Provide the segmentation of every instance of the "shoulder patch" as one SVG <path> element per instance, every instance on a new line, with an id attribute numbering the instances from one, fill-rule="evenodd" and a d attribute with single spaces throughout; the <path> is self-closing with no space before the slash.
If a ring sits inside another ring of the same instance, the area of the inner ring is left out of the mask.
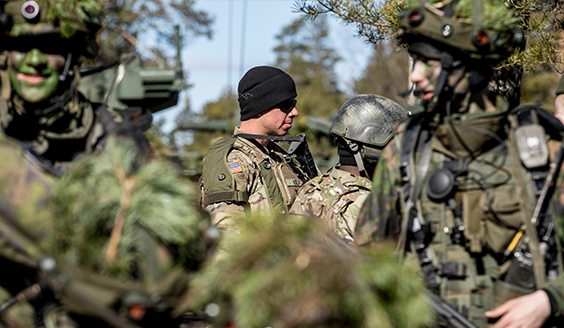
<path id="1" fill-rule="evenodd" d="M 229 162 L 228 165 L 232 173 L 237 173 L 242 172 L 242 168 L 240 163 L 237 159 L 236 161 Z"/>

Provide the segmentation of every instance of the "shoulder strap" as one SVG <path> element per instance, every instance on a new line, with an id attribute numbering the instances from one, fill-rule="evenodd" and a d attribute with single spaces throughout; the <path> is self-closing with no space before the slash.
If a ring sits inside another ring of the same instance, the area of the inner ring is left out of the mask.
<path id="1" fill-rule="evenodd" d="M 536 284 L 538 286 L 544 283 L 547 276 L 553 276 L 562 271 L 563 267 L 559 244 L 554 229 L 554 216 L 547 202 L 554 191 L 554 185 L 562 164 L 563 149 L 562 144 L 554 162 L 547 165 L 529 168 L 525 165 L 514 166 L 515 175 L 518 189 L 521 195 L 523 210 L 523 220 L 530 240 L 529 247 L 533 255 Z M 551 114 L 540 108 L 538 104 L 518 106 L 510 112 L 514 119 L 510 120 L 512 127 L 509 145 L 512 158 L 516 163 L 523 163 L 518 154 L 515 136 L 515 130 L 526 126 L 535 124 L 541 126 L 552 139 L 561 141 L 564 130 L 562 123 Z M 534 184 L 525 183 L 532 178 Z M 545 253 L 538 248 L 546 249 Z M 532 209 L 533 202 L 536 203 Z"/>
<path id="2" fill-rule="evenodd" d="M 303 168 L 309 179 L 311 179 L 319 175 L 320 173 L 316 165 L 306 140 L 305 134 L 301 133 L 295 136 L 270 136 L 240 133 L 233 136 L 234 137 L 239 137 L 247 139 L 264 139 L 276 142 L 284 141 L 290 143 L 289 148 L 287 152 L 281 147 L 275 144 L 281 151 L 290 155 L 295 155 Z"/>
<path id="3" fill-rule="evenodd" d="M 402 188 L 405 210 L 397 249 L 403 253 L 410 239 L 420 264 L 421 270 L 426 279 L 427 287 L 435 293 L 439 293 L 440 280 L 437 274 L 437 269 L 432 260 L 432 253 L 428 246 L 432 238 L 429 225 L 422 225 L 417 208 L 417 203 L 424 179 L 428 170 L 432 153 L 432 133 L 425 127 L 426 123 L 426 117 L 424 112 L 414 116 L 408 125 L 404 134 L 401 152 L 401 164 L 400 168 L 401 180 L 404 184 Z M 415 162 L 414 154 L 416 150 L 421 150 L 422 154 L 417 164 Z M 414 177 L 409 176 L 413 173 L 415 173 Z"/>
<path id="4" fill-rule="evenodd" d="M 228 137 L 219 140 L 214 143 L 205 157 L 203 161 L 203 169 L 201 182 L 204 195 L 203 202 L 204 207 L 214 203 L 227 201 L 240 202 L 248 202 L 248 196 L 244 187 L 235 181 L 232 172 L 227 163 L 227 157 L 237 139 Z"/>

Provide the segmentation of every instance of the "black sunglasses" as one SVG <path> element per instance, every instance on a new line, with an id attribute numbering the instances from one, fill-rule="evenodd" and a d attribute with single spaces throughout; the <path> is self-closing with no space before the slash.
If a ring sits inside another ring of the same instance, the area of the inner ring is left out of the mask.
<path id="1" fill-rule="evenodd" d="M 277 105 L 276 107 L 280 108 L 283 112 L 287 113 L 291 111 L 296 105 L 297 104 L 297 100 L 293 99 L 289 99 L 287 100 L 282 102 Z"/>

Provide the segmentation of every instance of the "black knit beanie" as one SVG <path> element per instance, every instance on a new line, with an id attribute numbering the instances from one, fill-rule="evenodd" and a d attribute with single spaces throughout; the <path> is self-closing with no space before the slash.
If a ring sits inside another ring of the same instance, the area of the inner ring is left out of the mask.
<path id="1" fill-rule="evenodd" d="M 241 79 L 238 86 L 238 100 L 240 108 L 241 121 L 246 120 L 269 109 L 286 100 L 297 97 L 296 87 L 292 78 L 282 70 L 274 67 L 266 66 L 257 66 L 249 70 Z"/>

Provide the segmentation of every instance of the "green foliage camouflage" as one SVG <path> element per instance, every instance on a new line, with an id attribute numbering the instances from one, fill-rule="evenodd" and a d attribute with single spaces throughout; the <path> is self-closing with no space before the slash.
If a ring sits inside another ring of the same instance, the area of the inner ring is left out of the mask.
<path id="1" fill-rule="evenodd" d="M 92 18 L 100 15 L 102 11 L 101 0 L 39 0 L 35 1 L 40 5 L 40 19 L 38 24 L 51 24 L 63 38 L 71 38 L 77 31 L 90 32 L 86 22 L 92 21 Z M 30 32 L 32 25 L 26 21 L 19 22 L 21 14 L 19 11 L 25 1 L 18 0 L 16 1 L 9 1 L 4 10 L 11 15 L 16 18 L 11 33 L 14 37 Z"/>
<path id="2" fill-rule="evenodd" d="M 197 210 L 198 193 L 193 185 L 180 179 L 176 167 L 159 160 L 148 160 L 140 156 L 132 141 L 119 139 L 109 139 L 103 152 L 97 155 L 84 157 L 70 164 L 68 171 L 53 187 L 54 224 L 50 233 L 54 253 L 84 269 L 126 279 L 135 267 L 146 273 L 156 271 L 155 264 L 162 272 L 176 265 L 192 268 L 203 260 L 206 250 L 202 232 L 208 225 L 208 218 Z"/>
<path id="3" fill-rule="evenodd" d="M 483 9 L 482 26 L 485 28 L 496 30 L 507 30 L 520 28 L 521 18 L 517 16 L 516 11 L 510 6 L 510 2 L 505 0 L 482 0 Z M 469 24 L 472 24 L 473 12 L 473 4 L 474 0 L 461 0 L 454 6 L 454 19 L 463 21 Z M 428 0 L 427 3 L 432 6 L 438 8 L 442 8 L 452 2 L 451 0 L 444 1 L 436 0 Z M 407 0 L 402 2 L 405 8 L 410 8 L 419 6 L 420 2 L 419 0 Z"/>
<path id="4" fill-rule="evenodd" d="M 380 245 L 380 248 L 356 250 L 347 245 L 317 221 L 303 217 L 281 217 L 274 221 L 256 216 L 248 218 L 242 217 L 238 221 L 239 232 L 224 237 L 221 248 L 226 250 L 198 274 L 192 282 L 190 301 L 193 308 L 202 308 L 210 304 L 220 304 L 220 320 L 229 321 L 239 327 L 263 327 L 270 326 L 279 328 L 300 327 L 427 327 L 433 320 L 433 315 L 426 303 L 423 294 L 423 286 L 415 268 L 399 261 L 391 247 Z"/>
<path id="5" fill-rule="evenodd" d="M 561 38 L 564 25 L 562 18 L 564 11 L 564 3 L 560 1 L 527 0 L 521 1 L 483 0 L 483 25 L 495 29 L 511 29 L 517 27 L 522 28 L 525 33 L 526 47 L 517 51 L 510 57 L 498 65 L 498 68 L 522 68 L 526 72 L 533 71 L 541 67 L 550 67 L 560 72 L 564 71 L 564 59 L 561 54 L 558 42 Z M 419 0 L 390 0 L 378 2 L 371 0 L 315 0 L 302 2 L 297 6 L 307 17 L 314 18 L 322 14 L 329 13 L 334 15 L 346 24 L 352 24 L 356 26 L 358 35 L 365 38 L 371 43 L 376 43 L 395 38 L 399 26 L 397 17 L 403 9 L 419 5 Z M 472 0 L 462 0 L 456 8 L 457 14 L 462 18 L 467 19 L 471 18 Z M 439 1 L 431 0 L 432 4 Z"/>
<path id="6" fill-rule="evenodd" d="M 47 0 L 47 17 L 50 23 L 60 26 L 61 37 L 68 38 L 75 34 L 80 27 L 71 19 L 72 15 L 76 15 L 80 21 L 86 21 L 90 20 L 92 16 L 100 15 L 101 11 L 100 0 L 82 0 L 78 1 L 74 0 Z"/>

